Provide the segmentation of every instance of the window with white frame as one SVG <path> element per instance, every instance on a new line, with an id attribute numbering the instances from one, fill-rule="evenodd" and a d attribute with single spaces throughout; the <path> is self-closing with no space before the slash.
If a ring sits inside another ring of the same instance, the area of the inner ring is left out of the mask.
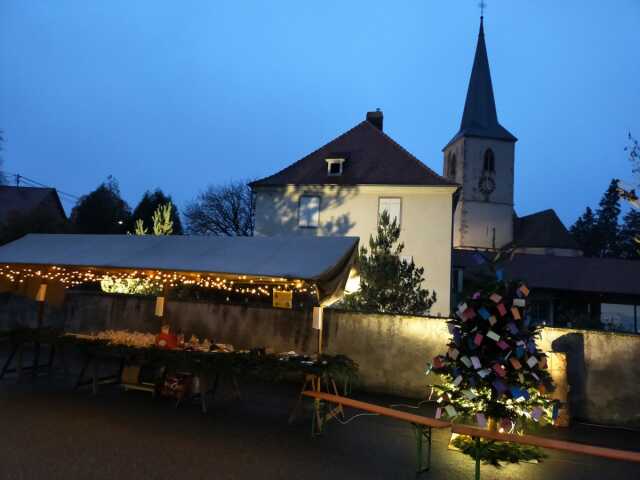
<path id="1" fill-rule="evenodd" d="M 395 198 L 383 197 L 379 199 L 379 208 L 378 215 L 380 216 L 385 211 L 387 211 L 391 224 L 395 218 L 399 227 L 401 223 L 401 198 Z"/>
<path id="2" fill-rule="evenodd" d="M 299 203 L 298 220 L 298 227 L 314 228 L 319 226 L 320 196 L 311 196 L 305 195 L 300 197 Z"/>
<path id="3" fill-rule="evenodd" d="M 327 174 L 330 176 L 338 176 L 342 175 L 343 171 L 343 165 L 346 159 L 342 158 L 326 158 L 327 168 Z"/>

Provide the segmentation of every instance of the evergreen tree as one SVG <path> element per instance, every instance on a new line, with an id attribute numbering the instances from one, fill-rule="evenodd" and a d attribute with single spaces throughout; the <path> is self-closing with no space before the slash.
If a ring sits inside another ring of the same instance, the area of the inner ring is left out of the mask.
<path id="1" fill-rule="evenodd" d="M 553 388 L 545 354 L 537 347 L 535 339 L 539 334 L 541 325 L 530 322 L 526 314 L 528 288 L 522 284 L 511 282 L 499 282 L 474 294 L 459 306 L 453 318 L 447 322 L 451 336 L 447 352 L 434 358 L 431 367 L 433 372 L 441 375 L 444 383 L 432 386 L 438 401 L 436 416 L 459 421 L 474 421 L 480 426 L 522 433 L 526 427 L 550 422 L 556 412 L 554 402 L 545 396 L 547 389 Z M 495 449 L 482 448 L 484 459 L 496 465 L 499 454 Z M 470 455 L 475 455 L 475 448 L 467 448 L 468 439 L 461 439 L 457 446 Z M 518 458 L 522 451 L 507 452 L 501 450 L 509 459 Z"/>
<path id="2" fill-rule="evenodd" d="M 121 234 L 126 233 L 131 214 L 128 204 L 121 197 L 118 182 L 110 175 L 106 182 L 102 183 L 97 189 L 79 199 L 71 214 L 71 220 L 76 233 L 97 234 Z"/>
<path id="3" fill-rule="evenodd" d="M 635 259 L 640 258 L 640 211 L 632 209 L 625 214 L 623 218 L 623 224 L 620 230 L 619 240 L 620 256 L 624 258 Z"/>
<path id="4" fill-rule="evenodd" d="M 159 188 L 154 191 L 146 191 L 138 204 L 132 213 L 133 229 L 138 220 L 142 220 L 144 225 L 153 225 L 153 215 L 157 212 L 159 207 L 164 205 L 169 204 L 171 209 L 170 214 L 173 227 L 173 234 L 178 235 L 183 235 L 183 230 L 178 209 L 172 201 L 171 196 L 165 195 Z"/>
<path id="5" fill-rule="evenodd" d="M 590 257 L 598 256 L 598 254 L 601 250 L 600 239 L 596 228 L 597 220 L 591 208 L 587 207 L 584 214 L 580 217 L 570 229 L 570 232 L 573 236 L 580 246 L 585 256 Z"/>
<path id="6" fill-rule="evenodd" d="M 3 159 L 0 155 L 0 185 L 4 185 L 8 184 L 7 177 L 3 171 L 2 172 Z M 3 150 L 2 145 L 4 141 L 3 131 L 1 129 L 0 132 L 0 152 Z"/>
<path id="7" fill-rule="evenodd" d="M 400 228 L 395 219 L 391 223 L 388 212 L 384 211 L 380 217 L 376 237 L 371 236 L 369 242 L 369 252 L 366 247 L 361 247 L 359 260 L 361 284 L 358 292 L 345 296 L 341 306 L 345 308 L 358 311 L 413 314 L 426 314 L 436 300 L 435 292 L 431 293 L 422 287 L 424 268 L 416 266 L 412 259 L 409 263 L 400 257 L 404 247 L 404 243 L 398 243 L 400 232 Z"/>
<path id="8" fill-rule="evenodd" d="M 599 208 L 596 213 L 597 217 L 597 231 L 599 239 L 600 252 L 598 256 L 603 257 L 614 257 L 618 256 L 620 252 L 619 243 L 619 237 L 620 229 L 618 221 L 621 209 L 620 208 L 619 179 L 613 179 L 602 198 L 599 204 Z"/>

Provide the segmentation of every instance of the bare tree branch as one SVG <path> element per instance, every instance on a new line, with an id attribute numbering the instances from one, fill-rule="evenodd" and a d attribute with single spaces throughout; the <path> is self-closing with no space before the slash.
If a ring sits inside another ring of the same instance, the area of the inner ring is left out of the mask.
<path id="1" fill-rule="evenodd" d="M 254 224 L 254 209 L 252 192 L 245 182 L 232 182 L 226 185 L 210 186 L 193 201 L 187 205 L 184 213 L 187 223 L 187 233 L 198 235 L 238 236 L 253 236 Z"/>

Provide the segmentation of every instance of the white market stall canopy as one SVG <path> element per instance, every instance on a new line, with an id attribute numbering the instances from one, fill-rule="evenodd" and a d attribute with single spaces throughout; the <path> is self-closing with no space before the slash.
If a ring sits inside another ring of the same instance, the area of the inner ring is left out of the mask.
<path id="1" fill-rule="evenodd" d="M 53 276 L 57 272 L 67 272 L 70 278 L 104 275 L 120 272 L 120 276 L 141 275 L 170 283 L 171 278 L 192 279 L 210 279 L 217 275 L 219 280 L 241 283 L 302 282 L 316 287 L 320 304 L 341 295 L 356 257 L 359 239 L 355 237 L 245 237 L 100 235 L 30 234 L 0 248 L 0 277 L 11 280 L 25 273 Z"/>

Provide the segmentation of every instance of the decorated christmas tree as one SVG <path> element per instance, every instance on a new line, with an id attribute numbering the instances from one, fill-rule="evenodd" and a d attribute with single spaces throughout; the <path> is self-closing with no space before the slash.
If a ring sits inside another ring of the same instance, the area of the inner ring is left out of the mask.
<path id="1" fill-rule="evenodd" d="M 433 386 L 438 402 L 436 416 L 459 422 L 475 422 L 478 426 L 499 429 L 508 433 L 522 433 L 528 426 L 550 423 L 557 413 L 557 405 L 544 394 L 554 387 L 547 369 L 547 356 L 538 349 L 535 340 L 542 326 L 531 322 L 526 315 L 527 301 L 529 290 L 524 284 L 503 282 L 498 282 L 485 289 L 478 291 L 459 305 L 453 319 L 447 321 L 451 336 L 446 354 L 435 357 L 430 367 L 433 372 L 441 375 L 444 383 Z M 534 453 L 521 451 L 521 456 L 502 450 L 494 449 L 485 449 L 484 459 L 495 465 L 499 459 L 514 461 L 519 459 L 539 457 Z M 467 453 L 475 455 L 474 448 L 466 449 L 464 443 L 454 444 Z M 501 458 L 490 458 L 489 451 Z"/>

